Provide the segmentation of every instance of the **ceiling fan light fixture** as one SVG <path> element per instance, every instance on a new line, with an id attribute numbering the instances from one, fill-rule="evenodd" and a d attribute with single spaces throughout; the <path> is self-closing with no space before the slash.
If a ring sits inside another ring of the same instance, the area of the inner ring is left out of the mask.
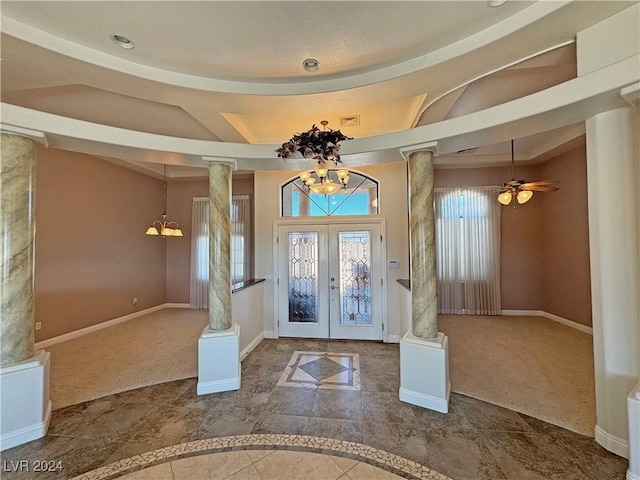
<path id="1" fill-rule="evenodd" d="M 509 191 L 501 193 L 498 197 L 498 202 L 505 206 L 510 204 L 512 200 L 512 193 Z"/>
<path id="2" fill-rule="evenodd" d="M 533 192 L 529 190 L 522 190 L 518 192 L 517 196 L 517 200 L 519 204 L 523 204 L 530 200 L 533 195 Z"/>
<path id="3" fill-rule="evenodd" d="M 559 189 L 557 181 L 545 180 L 530 182 L 523 180 L 515 180 L 515 164 L 514 141 L 512 138 L 511 143 L 511 160 L 512 180 L 503 184 L 501 191 L 497 199 L 503 205 L 509 205 L 515 196 L 518 204 L 523 204 L 527 202 L 532 198 L 534 191 L 549 192 L 555 191 Z M 514 201 L 514 207 L 516 206 Z"/>

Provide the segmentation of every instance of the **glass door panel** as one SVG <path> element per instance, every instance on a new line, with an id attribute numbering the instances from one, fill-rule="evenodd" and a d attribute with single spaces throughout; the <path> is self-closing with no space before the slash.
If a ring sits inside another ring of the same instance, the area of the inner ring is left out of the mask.
<path id="1" fill-rule="evenodd" d="M 370 325 L 374 322 L 371 313 L 371 231 L 362 231 L 360 232 L 339 232 L 338 237 L 340 280 L 340 300 L 339 321 L 341 325 Z"/>
<path id="2" fill-rule="evenodd" d="M 287 242 L 289 254 L 287 259 L 289 267 L 288 282 L 288 322 L 305 322 L 318 323 L 318 232 L 289 232 Z"/>
<path id="3" fill-rule="evenodd" d="M 383 336 L 382 325 L 382 293 L 381 278 L 382 272 L 380 224 L 361 224 L 359 225 L 330 225 L 329 230 L 330 338 L 342 339 L 382 340 Z"/>
<path id="4" fill-rule="evenodd" d="M 327 245 L 327 226 L 300 226 L 292 225 L 278 227 L 278 331 L 280 336 L 316 338 L 329 338 L 327 295 L 328 285 Z"/>

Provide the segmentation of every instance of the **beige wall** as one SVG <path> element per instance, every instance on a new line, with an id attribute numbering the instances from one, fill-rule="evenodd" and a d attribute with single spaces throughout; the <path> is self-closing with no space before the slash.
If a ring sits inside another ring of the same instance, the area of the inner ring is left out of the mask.
<path id="1" fill-rule="evenodd" d="M 543 214 L 542 219 L 542 310 L 591 327 L 592 322 L 588 220 L 586 158 L 586 147 L 582 146 L 540 165 L 540 178 L 558 180 L 561 184 L 560 190 L 550 194 L 539 194 Z"/>
<path id="2" fill-rule="evenodd" d="M 36 321 L 42 323 L 42 330 L 35 332 L 37 341 L 60 335 L 157 305 L 165 302 L 165 244 L 160 238 L 146 236 L 145 232 L 151 222 L 162 214 L 162 182 L 150 177 L 90 156 L 40 147 L 37 159 L 35 281 Z M 137 306 L 132 305 L 134 296 L 138 299 Z"/>

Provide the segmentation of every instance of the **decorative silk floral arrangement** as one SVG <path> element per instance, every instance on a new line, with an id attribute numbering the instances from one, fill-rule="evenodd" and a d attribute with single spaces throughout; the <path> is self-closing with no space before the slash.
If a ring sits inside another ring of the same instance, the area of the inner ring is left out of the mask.
<path id="1" fill-rule="evenodd" d="M 301 133 L 297 133 L 288 141 L 282 144 L 281 148 L 277 148 L 278 157 L 286 159 L 298 152 L 305 158 L 312 158 L 316 160 L 319 165 L 325 162 L 333 162 L 335 166 L 342 162 L 339 154 L 340 146 L 338 142 L 351 139 L 340 132 L 340 130 L 321 130 L 314 123 L 309 131 Z"/>

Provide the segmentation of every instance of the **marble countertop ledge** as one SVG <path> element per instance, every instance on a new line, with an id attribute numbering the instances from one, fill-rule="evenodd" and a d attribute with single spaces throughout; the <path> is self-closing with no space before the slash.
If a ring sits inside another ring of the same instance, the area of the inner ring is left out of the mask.
<path id="1" fill-rule="evenodd" d="M 235 293 L 244 289 L 252 286 L 261 282 L 263 282 L 266 280 L 263 278 L 252 278 L 254 279 L 249 279 L 238 283 L 232 284 L 232 293 Z"/>

